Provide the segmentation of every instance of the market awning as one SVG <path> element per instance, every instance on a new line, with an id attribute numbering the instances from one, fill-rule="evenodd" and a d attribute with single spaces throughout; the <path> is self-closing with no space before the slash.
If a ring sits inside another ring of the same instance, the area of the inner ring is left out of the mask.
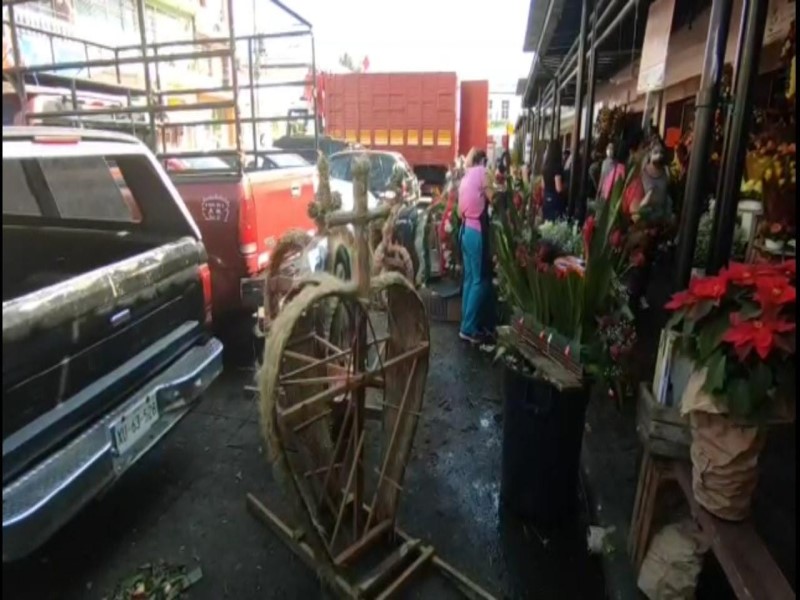
<path id="1" fill-rule="evenodd" d="M 524 50 L 535 52 L 523 95 L 523 106 L 530 107 L 536 104 L 539 89 L 545 89 L 568 56 L 576 57 L 577 51 L 577 42 L 580 32 L 580 17 L 582 0 L 531 0 L 527 31 L 524 42 Z M 598 82 L 607 81 L 626 65 L 631 63 L 639 57 L 643 43 L 649 7 L 652 0 L 597 0 L 599 20 L 596 77 Z M 710 0 L 676 0 L 675 14 L 672 26 L 673 31 L 686 24 L 710 4 Z M 562 88 L 562 106 L 573 106 L 575 91 L 574 66 L 569 66 L 562 75 L 571 80 Z M 578 61 L 570 60 L 573 65 Z"/>

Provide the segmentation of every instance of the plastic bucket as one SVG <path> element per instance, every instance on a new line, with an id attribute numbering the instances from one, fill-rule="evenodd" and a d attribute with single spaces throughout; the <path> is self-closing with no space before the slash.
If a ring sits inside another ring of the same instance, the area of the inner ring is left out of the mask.
<path id="1" fill-rule="evenodd" d="M 577 514 L 578 484 L 581 448 L 585 424 L 585 415 L 589 394 L 588 388 L 564 393 L 546 381 L 520 373 L 506 365 L 504 369 L 504 407 L 502 457 L 501 498 L 506 508 L 519 516 L 544 525 L 558 525 Z"/>

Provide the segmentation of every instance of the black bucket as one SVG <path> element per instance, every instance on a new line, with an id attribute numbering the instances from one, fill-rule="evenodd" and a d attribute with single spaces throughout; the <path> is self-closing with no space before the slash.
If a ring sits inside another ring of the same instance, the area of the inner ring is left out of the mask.
<path id="1" fill-rule="evenodd" d="M 558 525 L 575 516 L 578 505 L 578 484 L 581 448 L 585 424 L 585 415 L 589 394 L 588 388 L 574 391 L 561 392 L 552 384 L 504 366 L 504 404 L 501 495 L 504 505 L 515 514 L 543 525 Z"/>

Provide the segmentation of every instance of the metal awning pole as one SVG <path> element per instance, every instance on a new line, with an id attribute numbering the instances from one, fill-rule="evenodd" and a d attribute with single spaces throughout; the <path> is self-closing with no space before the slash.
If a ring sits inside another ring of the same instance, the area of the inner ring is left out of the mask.
<path id="1" fill-rule="evenodd" d="M 555 126 L 554 129 L 555 133 L 554 140 L 561 140 L 561 110 L 562 98 L 560 86 L 560 79 L 556 78 L 556 86 L 554 104 L 554 122 Z"/>
<path id="2" fill-rule="evenodd" d="M 253 153 L 259 149 L 258 138 L 258 124 L 254 121 L 258 116 L 256 90 L 256 63 L 259 58 L 258 49 L 254 43 L 253 39 L 247 39 L 248 53 L 248 66 L 249 88 L 250 104 L 251 108 L 250 115 L 254 120 L 251 124 L 252 142 Z"/>
<path id="3" fill-rule="evenodd" d="M 584 125 L 583 158 L 580 174 L 579 197 L 586 201 L 588 192 L 588 169 L 592 162 L 592 152 L 594 116 L 596 73 L 596 47 L 592 44 L 589 52 L 588 67 L 586 105 L 586 119 Z M 596 39 L 597 35 L 598 15 L 598 2 L 595 0 L 592 24 L 592 39 Z M 585 205 L 580 207 L 579 222 L 582 222 L 586 215 Z"/>
<path id="4" fill-rule="evenodd" d="M 150 69 L 150 63 L 148 57 L 145 4 L 144 0 L 136 0 L 137 16 L 140 32 L 140 49 L 144 71 L 145 90 L 147 101 L 148 129 L 149 127 L 148 135 L 149 145 L 153 153 L 157 153 L 157 145 L 156 124 L 154 103 L 155 99 L 152 94 L 152 85 Z"/>
<path id="5" fill-rule="evenodd" d="M 613 15 L 618 14 L 623 7 L 620 6 L 621 2 L 640 1 L 638 0 L 611 0 L 605 4 L 603 12 L 598 16 L 595 11 L 595 20 L 596 26 L 593 24 L 591 37 L 587 38 L 588 47 L 592 49 L 597 39 L 597 32 L 600 28 L 605 27 L 606 21 Z M 576 39 L 557 71 L 562 76 L 566 75 L 569 70 L 574 68 L 578 55 L 575 51 L 578 40 Z M 565 81 L 569 81 L 574 74 L 574 69 L 570 76 Z M 601 0 L 595 0 L 598 5 Z M 607 32 L 604 28 L 602 33 Z M 601 7 L 597 6 L 598 11 Z"/>
<path id="6" fill-rule="evenodd" d="M 237 162 L 240 173 L 244 170 L 244 161 L 242 155 L 242 124 L 239 97 L 238 65 L 237 52 L 236 52 L 237 40 L 235 36 L 235 25 L 233 12 L 234 0 L 227 0 L 227 4 L 230 52 L 231 82 L 233 100 L 234 122 L 235 146 L 238 158 Z M 252 126 L 256 127 L 255 119 Z"/>
<path id="7" fill-rule="evenodd" d="M 719 192 L 715 206 L 710 250 L 707 268 L 708 273 L 715 273 L 729 261 L 734 235 L 742 175 L 746 154 L 754 95 L 754 84 L 758 73 L 764 34 L 768 13 L 769 0 L 744 0 L 742 28 L 737 51 L 735 94 L 734 107 L 729 129 L 726 133 L 727 140 L 722 165 L 722 177 L 719 187 Z"/>
<path id="8" fill-rule="evenodd" d="M 596 49 L 616 30 L 631 11 L 635 9 L 642 0 L 628 0 L 619 10 L 611 23 L 609 23 L 601 33 L 599 33 L 597 38 L 592 40 L 591 48 Z M 577 66 L 568 73 L 562 76 L 562 81 L 561 85 L 563 86 L 576 75 L 577 70 Z"/>
<path id="9" fill-rule="evenodd" d="M 312 32 L 311 37 L 312 65 L 311 73 L 312 79 L 312 97 L 314 116 L 314 135 L 315 151 L 319 153 L 319 138 L 322 119 L 318 113 L 319 107 L 318 98 L 316 59 L 315 39 Z"/>
<path id="10" fill-rule="evenodd" d="M 538 92 L 537 109 L 536 145 L 538 146 L 544 135 L 545 130 L 544 127 L 544 114 L 543 97 L 542 88 L 540 87 Z"/>
<path id="11" fill-rule="evenodd" d="M 578 66 L 574 107 L 574 119 L 570 151 L 572 168 L 570 173 L 568 197 L 568 209 L 567 214 L 570 219 L 574 219 L 585 199 L 579 198 L 581 177 L 579 173 L 582 168 L 583 161 L 579 160 L 579 154 L 584 96 L 584 83 L 586 67 L 586 53 L 585 49 L 588 32 L 588 21 L 591 0 L 582 0 L 580 28 L 578 43 Z"/>
<path id="12" fill-rule="evenodd" d="M 11 48 L 14 61 L 14 66 L 18 69 L 22 69 L 22 60 L 15 14 L 14 5 L 12 4 L 7 6 L 9 17 L 9 25 L 11 40 Z M 16 89 L 20 105 L 20 111 L 25 123 L 27 124 L 27 108 L 24 72 L 19 71 L 16 77 Z"/>
<path id="13" fill-rule="evenodd" d="M 715 114 L 719 98 L 719 86 L 722 76 L 733 0 L 713 0 L 710 17 L 699 91 L 697 95 L 694 131 L 694 138 L 687 175 L 683 208 L 680 220 L 680 238 L 677 250 L 677 258 L 675 288 L 684 289 L 690 280 L 694 257 L 698 227 L 706 197 L 706 176 L 708 169 Z"/>

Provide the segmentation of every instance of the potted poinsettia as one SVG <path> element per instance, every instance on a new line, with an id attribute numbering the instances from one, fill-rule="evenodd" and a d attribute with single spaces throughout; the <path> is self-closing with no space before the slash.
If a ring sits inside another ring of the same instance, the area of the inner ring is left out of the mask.
<path id="1" fill-rule="evenodd" d="M 772 420 L 794 418 L 794 382 L 796 269 L 794 260 L 774 265 L 732 264 L 717 275 L 693 279 L 688 289 L 675 294 L 665 308 L 675 312 L 669 326 L 680 328 L 683 351 L 694 361 L 695 369 L 682 398 L 681 411 L 689 415 L 692 431 L 693 490 L 697 501 L 715 515 L 728 520 L 741 520 L 748 516 L 753 492 L 756 484 L 758 456 L 764 442 L 764 425 Z"/>

